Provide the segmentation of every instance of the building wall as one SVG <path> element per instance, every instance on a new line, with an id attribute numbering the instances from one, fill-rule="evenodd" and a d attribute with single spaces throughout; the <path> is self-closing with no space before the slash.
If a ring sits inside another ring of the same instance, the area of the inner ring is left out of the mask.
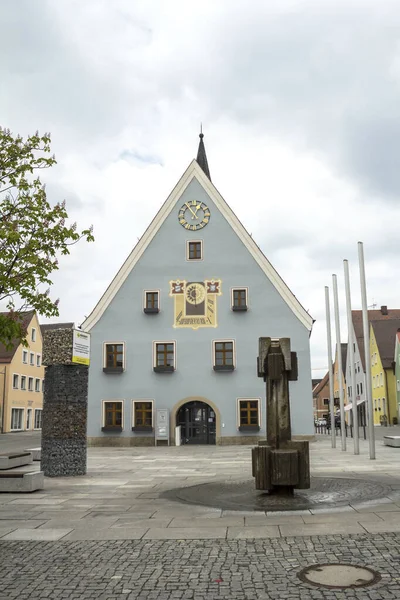
<path id="1" fill-rule="evenodd" d="M 381 418 L 385 417 L 389 419 L 388 404 L 388 393 L 385 374 L 372 325 L 370 327 L 370 347 L 371 365 L 372 387 L 372 393 L 374 416 L 374 425 L 381 425 Z"/>
<path id="2" fill-rule="evenodd" d="M 396 335 L 395 358 L 395 375 L 396 397 L 396 406 L 397 416 L 399 420 L 400 414 L 400 346 L 398 334 Z"/>
<path id="3" fill-rule="evenodd" d="M 354 361 L 353 365 L 350 365 L 350 351 L 347 352 L 346 365 L 345 374 L 346 372 L 346 385 L 347 389 L 348 401 L 352 401 L 355 395 L 356 400 L 359 404 L 359 416 L 365 405 L 366 399 L 365 374 L 358 344 L 355 335 L 354 329 L 353 327 L 354 353 Z M 353 393 L 351 383 L 351 369 L 354 369 L 355 379 L 355 389 Z"/>
<path id="4" fill-rule="evenodd" d="M 329 405 L 329 399 L 330 395 L 329 388 L 329 377 L 325 384 L 314 397 L 315 406 L 314 411 L 314 419 L 325 418 L 329 413 L 330 408 Z M 328 401 L 328 404 L 325 402 Z"/>
<path id="5" fill-rule="evenodd" d="M 11 362 L 7 367 L 4 422 L 4 433 L 12 431 L 12 409 L 23 409 L 23 414 L 21 430 L 33 430 L 35 422 L 35 410 L 41 410 L 43 405 L 43 391 L 44 369 L 41 363 L 42 353 L 42 340 L 40 326 L 36 315 L 34 315 L 28 328 L 28 334 L 27 339 L 30 347 L 24 348 L 21 344 L 17 349 Z M 13 388 L 13 374 L 18 375 L 18 388 Z M 26 376 L 26 390 L 21 390 L 21 377 Z M 29 391 L 28 387 L 29 383 L 29 377 L 33 377 L 33 391 Z M 36 341 L 32 341 L 32 329 L 36 329 Z M 27 351 L 27 363 L 23 363 L 23 351 Z M 39 379 L 39 392 L 35 391 L 35 387 L 36 379 Z M 30 354 L 34 353 L 34 364 L 30 365 Z M 31 409 L 30 416 L 31 414 L 30 423 L 27 423 L 28 409 Z M 40 356 L 40 367 L 37 366 L 37 357 Z"/>
<path id="6" fill-rule="evenodd" d="M 386 380 L 387 394 L 389 406 L 389 410 L 388 414 L 389 424 L 393 424 L 393 418 L 397 418 L 397 405 L 396 382 L 395 375 L 392 368 L 387 368 L 389 369 L 385 369 L 385 376 Z"/>
<path id="7" fill-rule="evenodd" d="M 91 330 L 91 364 L 89 374 L 88 435 L 94 443 L 102 443 L 100 438 L 109 437 L 109 443 L 140 443 L 142 435 L 131 431 L 132 419 L 132 399 L 154 399 L 154 408 L 167 408 L 170 412 L 170 430 L 174 429 L 176 408 L 187 398 L 203 398 L 218 409 L 217 436 L 221 442 L 248 440 L 250 435 L 238 432 L 237 398 L 261 398 L 261 430 L 258 435 L 265 437 L 265 384 L 257 375 L 258 337 L 291 337 L 292 350 L 298 352 L 299 380 L 290 384 L 292 430 L 295 435 L 313 435 L 313 424 L 309 333 L 278 293 L 197 180 L 193 179 L 143 255 L 101 318 Z M 217 327 L 193 329 L 185 328 L 174 328 L 174 298 L 169 297 L 170 280 L 203 281 L 212 278 L 222 280 L 222 295 L 217 298 Z M 178 222 L 179 207 L 194 198 L 210 207 L 211 217 L 209 224 L 199 232 L 188 232 Z M 102 433 L 102 400 L 124 399 L 124 429 L 110 441 L 109 434 Z M 153 341 L 176 341 L 177 368 L 173 374 L 153 373 Z M 234 339 L 236 348 L 236 369 L 228 374 L 213 371 L 213 340 Z M 108 342 L 123 341 L 126 348 L 125 372 L 118 375 L 103 374 L 103 343 Z M 248 312 L 239 313 L 231 311 L 231 291 L 232 287 L 249 287 Z M 143 311 L 144 290 L 160 290 L 161 310 L 157 315 L 146 315 Z M 204 240 L 204 259 L 198 262 L 187 261 L 185 256 L 186 240 Z"/>

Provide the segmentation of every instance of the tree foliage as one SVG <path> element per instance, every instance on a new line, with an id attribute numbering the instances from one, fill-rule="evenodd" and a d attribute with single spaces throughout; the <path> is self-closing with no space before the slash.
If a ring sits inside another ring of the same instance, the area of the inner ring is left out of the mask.
<path id="1" fill-rule="evenodd" d="M 9 130 L 0 128 L 0 305 L 7 307 L 7 314 L 0 314 L 0 342 L 9 348 L 16 342 L 26 344 L 26 330 L 23 324 L 22 312 L 33 309 L 45 317 L 59 316 L 58 301 L 50 298 L 51 274 L 58 269 L 58 256 L 69 254 L 69 247 L 83 238 L 93 242 L 92 227 L 78 233 L 76 223 L 69 224 L 65 201 L 52 206 L 47 199 L 46 190 L 36 172 L 50 167 L 56 163 L 55 157 L 51 153 L 49 134 L 40 135 L 37 133 L 24 139 L 19 136 L 13 136 Z"/>

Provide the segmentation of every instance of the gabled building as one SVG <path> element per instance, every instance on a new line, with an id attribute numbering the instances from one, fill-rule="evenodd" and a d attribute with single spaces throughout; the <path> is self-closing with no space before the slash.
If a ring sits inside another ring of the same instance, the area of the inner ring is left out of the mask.
<path id="1" fill-rule="evenodd" d="M 346 376 L 352 399 L 355 398 L 358 406 L 359 425 L 366 424 L 366 395 L 365 372 L 365 358 L 364 337 L 362 319 L 362 310 L 352 310 L 352 316 L 354 341 L 354 364 L 350 366 L 349 359 L 349 355 L 346 365 Z M 390 309 L 382 305 L 380 309 L 372 310 L 368 310 L 368 319 L 369 323 L 372 321 L 390 321 L 400 319 L 400 309 Z M 356 387 L 355 391 L 351 390 L 351 381 L 350 377 L 352 367 L 354 370 Z"/>
<path id="2" fill-rule="evenodd" d="M 42 337 L 39 323 L 35 311 L 23 312 L 23 324 L 27 331 L 27 339 L 29 346 L 25 347 L 16 342 L 9 351 L 0 343 L 0 389 L 1 407 L 0 425 L 2 433 L 36 430 L 41 429 L 43 400 L 44 370 L 42 363 Z"/>
<path id="3" fill-rule="evenodd" d="M 374 425 L 386 424 L 392 425 L 394 418 L 397 423 L 398 416 L 397 393 L 393 359 L 396 341 L 396 337 L 397 331 L 400 327 L 400 319 L 392 319 L 388 321 L 371 321 L 370 328 L 370 350 L 371 362 L 372 394 L 374 414 Z"/>
<path id="4" fill-rule="evenodd" d="M 333 379 L 334 401 L 335 405 L 340 406 L 340 397 L 339 390 L 340 392 L 339 379 L 339 372 L 338 349 L 336 345 L 335 354 L 335 359 L 333 367 Z M 347 399 L 346 376 L 345 367 L 347 359 L 347 343 L 341 343 L 341 349 L 342 371 L 342 385 L 344 401 L 344 404 L 347 404 Z"/>
<path id="5" fill-rule="evenodd" d="M 395 347 L 394 360 L 394 367 L 396 387 L 396 391 L 397 411 L 398 423 L 400 416 L 400 332 L 399 329 L 396 333 Z"/>
<path id="6" fill-rule="evenodd" d="M 102 445 L 135 445 L 154 444 L 156 439 L 170 442 L 218 444 L 255 442 L 266 435 L 265 384 L 257 375 L 256 364 L 259 336 L 290 337 L 292 350 L 298 353 L 299 379 L 290 383 L 292 427 L 293 436 L 313 436 L 313 420 L 309 339 L 313 320 L 281 278 L 212 183 L 201 133 L 197 160 L 193 160 L 91 313 L 82 324 L 82 329 L 91 333 L 91 364 L 89 373 L 88 424 L 88 443 Z M 252 199 L 243 198 L 248 206 Z"/>
<path id="7" fill-rule="evenodd" d="M 325 375 L 323 379 L 317 381 L 313 389 L 313 400 L 314 420 L 316 421 L 322 418 L 327 420 L 329 413 L 330 396 L 329 385 L 329 370 Z"/>

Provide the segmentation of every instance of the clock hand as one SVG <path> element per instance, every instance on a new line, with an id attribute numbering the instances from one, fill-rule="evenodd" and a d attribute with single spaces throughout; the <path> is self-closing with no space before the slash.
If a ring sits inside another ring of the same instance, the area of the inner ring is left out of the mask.
<path id="1" fill-rule="evenodd" d="M 198 210 L 201 208 L 201 204 L 198 204 L 196 207 L 195 214 L 193 215 L 197 218 L 198 218 L 197 215 Z M 193 217 L 192 218 L 193 220 Z"/>
<path id="2" fill-rule="evenodd" d="M 196 214 L 194 212 L 191 208 L 189 204 L 187 203 L 185 203 L 185 204 L 189 210 L 192 214 L 193 215 L 192 219 L 193 217 L 197 218 Z"/>

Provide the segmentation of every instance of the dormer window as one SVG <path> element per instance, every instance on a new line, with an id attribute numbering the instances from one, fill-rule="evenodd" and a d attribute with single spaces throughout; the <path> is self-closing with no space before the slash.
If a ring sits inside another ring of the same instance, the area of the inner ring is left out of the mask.
<path id="1" fill-rule="evenodd" d="M 145 299 L 144 312 L 147 314 L 156 314 L 160 311 L 159 305 L 160 307 L 159 296 L 159 291 L 145 291 Z"/>
<path id="2" fill-rule="evenodd" d="M 233 288 L 232 291 L 232 310 L 240 312 L 241 311 L 247 311 L 248 305 L 248 292 L 247 288 Z"/>

